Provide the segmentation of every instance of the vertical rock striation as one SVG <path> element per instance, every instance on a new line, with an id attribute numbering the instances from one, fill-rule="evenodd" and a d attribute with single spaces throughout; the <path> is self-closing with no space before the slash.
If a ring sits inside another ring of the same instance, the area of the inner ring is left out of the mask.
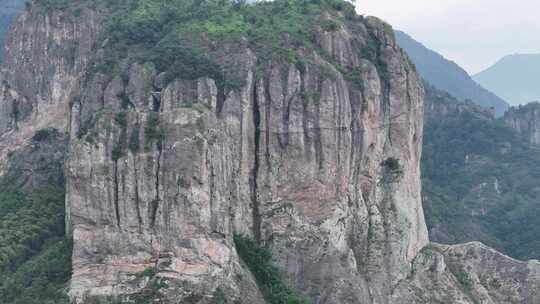
<path id="1" fill-rule="evenodd" d="M 32 5 L 20 15 L 6 38 L 5 45 L 5 56 L 0 72 L 0 139 L 4 144 L 0 146 L 0 170 L 4 167 L 7 155 L 11 151 L 25 145 L 36 131 L 45 128 L 54 128 L 65 131 L 69 120 L 69 104 L 73 96 L 80 88 L 96 36 L 99 30 L 98 15 L 94 11 L 84 8 L 79 11 L 80 15 L 77 19 L 70 12 L 56 11 L 45 12 L 37 5 Z"/>
<path id="2" fill-rule="evenodd" d="M 272 248 L 276 259 L 296 286 L 321 303 L 355 303 L 367 299 L 386 303 L 392 287 L 408 275 L 413 258 L 428 242 L 420 198 L 419 164 L 422 135 L 423 89 L 419 78 L 382 22 L 370 17 L 355 30 L 345 27 L 333 32 L 320 32 L 319 40 L 323 48 L 334 60 L 327 60 L 308 50 L 302 55 L 313 59 L 302 69 L 293 64 L 273 61 L 261 67 L 248 45 L 224 46 L 233 56 L 229 58 L 243 84 L 239 90 L 226 92 L 223 99 L 215 80 L 204 78 L 193 80 L 176 79 L 167 83 L 151 63 L 135 63 L 125 68 L 126 79 L 109 78 L 98 73 L 91 78 L 79 102 L 72 105 L 70 154 L 67 163 L 67 201 L 74 240 L 74 269 L 71 292 L 73 297 L 138 293 L 141 287 L 132 283 L 134 274 L 155 267 L 159 276 L 167 279 L 168 285 L 187 284 L 203 294 L 225 284 L 232 297 L 249 304 L 240 294 L 246 283 L 225 279 L 244 273 L 232 242 L 234 233 L 250 235 Z M 377 65 L 359 56 L 354 48 L 366 48 L 369 40 L 378 42 Z M 361 71 L 355 84 L 337 69 L 346 65 Z M 129 111 L 120 109 L 119 96 L 125 96 Z M 185 301 L 188 294 L 174 296 Z M 389 159 L 397 163 L 394 167 L 387 165 Z"/>
<path id="3" fill-rule="evenodd" d="M 73 273 L 69 292 L 74 303 L 90 303 L 94 300 L 120 298 L 127 301 L 156 301 L 162 303 L 211 303 L 218 288 L 233 303 L 265 303 L 252 276 L 239 258 L 232 239 L 235 234 L 247 235 L 268 246 L 291 284 L 317 303 L 425 303 L 430 299 L 460 299 L 457 303 L 476 303 L 447 263 L 457 264 L 479 273 L 487 264 L 489 275 L 507 277 L 508 272 L 496 268 L 507 259 L 487 249 L 475 250 L 479 257 L 497 256 L 492 265 L 483 260 L 453 261 L 463 247 L 432 246 L 435 254 L 425 251 L 429 243 L 421 204 L 420 169 L 424 91 L 420 78 L 394 38 L 389 26 L 375 18 L 366 18 L 351 25 L 339 17 L 327 15 L 327 20 L 339 25 L 332 30 L 319 29 L 314 40 L 321 50 L 298 49 L 295 55 L 308 59 L 301 65 L 284 60 L 261 59 L 245 38 L 238 43 L 225 43 L 207 56 L 231 70 L 219 77 L 170 77 L 149 61 L 121 61 L 119 76 L 91 68 L 103 63 L 104 45 L 95 44 L 103 15 L 84 7 L 76 20 L 65 11 L 44 12 L 33 8 L 23 14 L 9 37 L 0 107 L 0 130 L 2 145 L 0 156 L 19 147 L 37 128 L 56 127 L 69 133 L 68 155 L 65 163 L 67 228 L 73 238 Z M 516 296 L 533 300 L 539 265 L 533 263 L 516 266 L 528 273 L 517 278 L 531 292 L 517 291 Z M 232 74 L 241 85 L 232 90 L 223 85 L 224 78 Z M 484 293 L 487 303 L 505 303 L 499 294 Z M 432 271 L 437 271 L 440 281 L 428 281 Z"/>
<path id="4" fill-rule="evenodd" d="M 505 114 L 504 119 L 505 124 L 515 130 L 520 134 L 527 138 L 529 142 L 533 145 L 540 145 L 540 103 L 536 102 L 532 102 L 524 106 L 514 107 L 510 108 Z"/>

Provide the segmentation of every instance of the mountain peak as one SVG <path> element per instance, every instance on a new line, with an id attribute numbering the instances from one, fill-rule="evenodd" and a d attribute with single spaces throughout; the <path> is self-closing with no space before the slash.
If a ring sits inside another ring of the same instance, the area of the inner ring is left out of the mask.
<path id="1" fill-rule="evenodd" d="M 476 83 L 464 69 L 454 62 L 445 58 L 444 56 L 428 48 L 421 43 L 415 40 L 409 35 L 401 31 L 395 31 L 398 43 L 408 54 L 411 59 L 417 67 L 418 71 L 425 80 L 437 88 L 448 92 L 460 99 L 465 100 L 469 99 L 482 106 L 488 108 L 494 107 L 498 116 L 502 115 L 509 106 L 507 102 Z"/>
<path id="2" fill-rule="evenodd" d="M 540 53 L 534 54 L 514 54 L 508 55 L 502 58 L 493 65 L 481 72 L 473 76 L 476 81 L 482 85 L 508 101 L 513 105 L 525 104 L 540 99 L 540 88 L 537 83 L 537 80 L 540 76 Z"/>

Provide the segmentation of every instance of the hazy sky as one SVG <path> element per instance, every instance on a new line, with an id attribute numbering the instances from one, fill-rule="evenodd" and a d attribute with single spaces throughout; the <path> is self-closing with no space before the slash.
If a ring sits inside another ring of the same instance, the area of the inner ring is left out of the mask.
<path id="1" fill-rule="evenodd" d="M 396 29 L 403 30 L 428 47 L 440 53 L 444 56 L 456 62 L 472 74 L 483 70 L 505 55 L 517 53 L 540 53 L 540 0 L 356 0 L 357 10 L 359 14 L 376 16 L 388 22 Z"/>

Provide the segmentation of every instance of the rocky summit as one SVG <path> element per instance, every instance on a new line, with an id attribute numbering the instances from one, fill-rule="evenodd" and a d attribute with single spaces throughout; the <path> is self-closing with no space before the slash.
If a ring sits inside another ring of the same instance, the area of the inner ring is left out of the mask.
<path id="1" fill-rule="evenodd" d="M 377 18 L 358 16 L 351 4 L 338 0 L 285 0 L 248 4 L 224 1 L 157 0 L 85 1 L 34 0 L 17 20 L 6 40 L 6 55 L 1 74 L 0 117 L 0 167 L 5 175 L 12 168 L 13 155 L 25 151 L 33 159 L 31 146 L 52 128 L 67 139 L 57 141 L 59 155 L 64 155 L 62 179 L 65 191 L 65 231 L 72 244 L 72 273 L 68 288 L 70 303 L 233 303 L 237 304 L 312 303 L 322 304 L 373 303 L 540 303 L 540 263 L 516 261 L 479 243 L 449 246 L 429 243 L 421 200 L 420 163 L 423 136 L 424 86 L 414 67 L 396 42 L 391 27 Z"/>
<path id="2" fill-rule="evenodd" d="M 504 120 L 506 125 L 515 130 L 521 135 L 527 138 L 532 145 L 536 146 L 540 144 L 540 102 L 532 102 L 523 106 L 512 107 L 506 114 L 505 112 Z"/>

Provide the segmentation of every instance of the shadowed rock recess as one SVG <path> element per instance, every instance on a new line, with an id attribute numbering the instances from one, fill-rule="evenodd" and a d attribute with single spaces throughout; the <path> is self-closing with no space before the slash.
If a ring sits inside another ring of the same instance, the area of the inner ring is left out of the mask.
<path id="1" fill-rule="evenodd" d="M 454 246 L 429 244 L 421 202 L 420 171 L 424 89 L 414 67 L 396 43 L 390 26 L 375 18 L 357 16 L 352 5 L 339 0 L 305 1 L 286 0 L 248 5 L 225 2 L 157 1 L 74 1 L 67 6 L 63 1 L 35 1 L 19 18 L 8 38 L 0 99 L 0 160 L 5 168 L 8 154 L 24 148 L 38 129 L 54 127 L 69 134 L 65 164 L 66 228 L 73 241 L 73 272 L 68 292 L 73 303 L 267 303 L 259 284 L 235 249 L 234 235 L 243 235 L 270 249 L 274 263 L 284 273 L 286 282 L 313 303 L 538 303 L 540 299 L 540 263 L 516 261 L 476 243 Z"/>

